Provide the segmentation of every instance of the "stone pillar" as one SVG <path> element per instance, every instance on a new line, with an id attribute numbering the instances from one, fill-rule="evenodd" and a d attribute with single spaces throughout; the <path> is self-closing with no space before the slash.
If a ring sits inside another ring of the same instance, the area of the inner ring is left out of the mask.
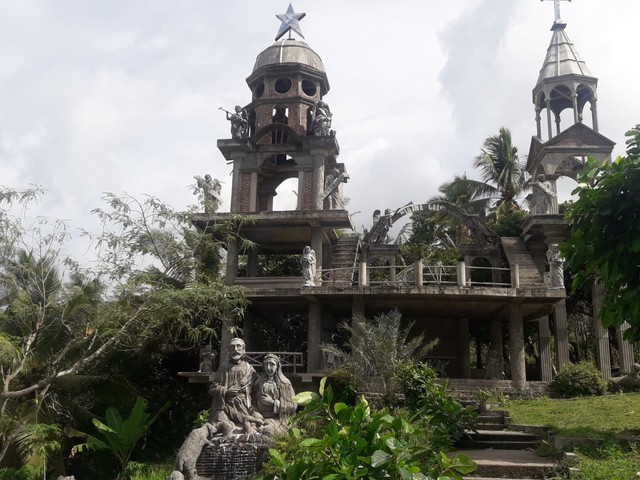
<path id="1" fill-rule="evenodd" d="M 234 238 L 229 240 L 227 247 L 227 261 L 225 277 L 225 284 L 229 286 L 234 284 L 237 275 L 238 265 L 238 240 Z"/>
<path id="2" fill-rule="evenodd" d="M 323 367 L 321 346 L 322 316 L 322 305 L 316 301 L 309 303 L 308 330 L 308 341 L 307 364 L 307 373 L 311 373 L 321 371 Z"/>
<path id="3" fill-rule="evenodd" d="M 624 334 L 630 327 L 629 323 L 626 320 L 622 325 L 617 328 L 617 341 L 619 352 L 621 373 L 630 373 L 634 362 L 634 353 L 632 344 L 624 339 Z"/>
<path id="4" fill-rule="evenodd" d="M 571 99 L 572 97 L 572 105 L 574 117 L 574 124 L 580 123 L 581 119 L 579 117 L 578 111 L 577 96 L 576 92 L 572 92 Z"/>
<path id="5" fill-rule="evenodd" d="M 524 335 L 523 320 L 521 306 L 517 304 L 510 305 L 509 318 L 509 334 L 511 377 L 513 387 L 521 389 L 526 387 L 526 371 L 525 364 Z"/>
<path id="6" fill-rule="evenodd" d="M 312 210 L 323 210 L 323 206 L 324 202 L 322 198 L 322 194 L 324 190 L 324 164 L 326 156 L 325 152 L 312 152 L 313 156 L 314 169 L 313 176 L 313 184 L 312 188 L 313 194 L 313 201 Z"/>
<path id="7" fill-rule="evenodd" d="M 595 282 L 592 288 L 592 297 L 594 316 L 593 321 L 596 344 L 596 356 L 597 366 L 601 372 L 603 380 L 607 380 L 611 378 L 611 363 L 608 330 L 602 326 L 600 312 L 601 314 L 602 303 L 604 299 L 604 286 L 599 282 Z"/>
<path id="8" fill-rule="evenodd" d="M 567 324 L 566 301 L 563 299 L 554 306 L 555 333 L 555 338 L 556 356 L 558 364 L 558 371 L 563 371 L 564 365 L 570 363 L 569 352 L 569 348 Z"/>
<path id="9" fill-rule="evenodd" d="M 323 232 L 321 227 L 312 227 L 311 231 L 312 235 L 311 244 L 311 248 L 315 251 L 316 261 L 316 272 L 315 285 L 319 287 L 322 283 L 321 279 L 323 262 Z"/>
<path id="10" fill-rule="evenodd" d="M 597 106 L 597 98 L 595 97 L 590 101 L 591 106 L 593 130 L 597 132 L 599 131 L 598 125 Z"/>
<path id="11" fill-rule="evenodd" d="M 469 320 L 466 318 L 462 318 L 457 320 L 458 342 L 458 374 L 460 378 L 470 378 L 471 374 L 470 363 L 469 340 Z"/>
<path id="12" fill-rule="evenodd" d="M 492 358 L 499 359 L 499 369 L 497 372 L 489 371 L 494 369 L 488 367 L 492 366 L 487 361 L 487 374 L 485 378 L 492 379 L 503 379 L 505 370 L 504 365 L 504 355 L 502 329 L 502 320 L 498 317 L 492 317 L 489 321 L 489 357 Z M 489 378 L 493 376 L 496 378 Z M 492 353 L 494 357 L 491 357 Z"/>
<path id="13" fill-rule="evenodd" d="M 254 277 L 257 275 L 258 259 L 258 248 L 251 248 L 247 253 L 247 277 Z"/>
<path id="14" fill-rule="evenodd" d="M 551 115 L 551 105 L 550 101 L 547 96 L 547 99 L 545 103 L 546 113 L 547 113 L 548 139 L 546 140 L 550 140 L 553 136 L 552 128 Z"/>
<path id="15" fill-rule="evenodd" d="M 537 136 L 542 139 L 541 130 L 541 118 L 540 113 L 541 109 L 537 106 L 536 105 L 535 111 L 536 115 L 535 117 L 537 132 Z"/>
<path id="16" fill-rule="evenodd" d="M 552 371 L 551 344 L 550 342 L 551 338 L 549 326 L 549 320 L 548 315 L 538 318 L 539 349 L 540 355 L 540 368 L 541 380 L 547 382 L 552 381 Z"/>
<path id="17" fill-rule="evenodd" d="M 423 274 L 424 266 L 422 260 L 418 260 L 414 265 L 415 282 L 416 286 L 420 286 L 419 287 L 423 286 L 424 282 Z"/>
<path id="18" fill-rule="evenodd" d="M 392 285 L 396 283 L 396 267 L 397 267 L 396 263 L 396 259 L 395 255 L 389 258 L 390 270 L 390 282 Z"/>

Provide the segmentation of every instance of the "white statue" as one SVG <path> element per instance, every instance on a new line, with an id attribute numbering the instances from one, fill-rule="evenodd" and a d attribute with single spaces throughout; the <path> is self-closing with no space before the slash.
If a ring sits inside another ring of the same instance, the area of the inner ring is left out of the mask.
<path id="1" fill-rule="evenodd" d="M 315 251 L 308 246 L 305 246 L 300 260 L 302 272 L 303 280 L 303 286 L 315 286 L 316 268 L 316 260 Z"/>
<path id="2" fill-rule="evenodd" d="M 549 288 L 564 288 L 564 260 L 560 254 L 558 244 L 549 244 L 549 249 L 546 254 L 549 267 Z"/>
<path id="3" fill-rule="evenodd" d="M 546 214 L 551 213 L 553 199 L 556 198 L 556 193 L 554 192 L 550 182 L 546 180 L 545 174 L 540 174 L 537 179 L 539 181 L 531 183 L 532 191 L 530 197 L 528 195 L 530 211 L 533 214 Z"/>

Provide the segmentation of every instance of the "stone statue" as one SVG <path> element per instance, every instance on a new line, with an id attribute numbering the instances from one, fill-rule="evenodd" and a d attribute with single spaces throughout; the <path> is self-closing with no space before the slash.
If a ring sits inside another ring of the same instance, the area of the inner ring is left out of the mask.
<path id="1" fill-rule="evenodd" d="M 260 433 L 270 436 L 286 432 L 288 425 L 288 418 L 295 413 L 297 406 L 292 400 L 295 394 L 290 381 L 283 375 L 280 359 L 276 354 L 266 354 L 263 360 L 263 372 L 258 377 L 253 388 L 253 395 L 255 407 L 265 420 L 259 429 Z"/>
<path id="2" fill-rule="evenodd" d="M 331 133 L 332 114 L 328 105 L 324 101 L 320 100 L 316 104 L 313 111 L 313 118 L 311 128 L 312 131 L 315 136 L 323 136 L 330 135 Z"/>
<path id="3" fill-rule="evenodd" d="M 256 426 L 262 423 L 261 415 L 254 410 L 251 398 L 251 389 L 257 377 L 257 373 L 251 365 L 244 360 L 245 344 L 241 338 L 233 338 L 229 345 L 229 361 L 227 365 L 221 364 L 216 373 L 209 389 L 209 393 L 213 397 L 210 412 L 209 422 L 215 425 L 219 425 L 224 435 L 228 435 L 239 429 L 245 433 L 256 433 Z"/>
<path id="4" fill-rule="evenodd" d="M 344 171 L 344 167 L 342 164 L 341 167 L 336 167 L 331 169 L 325 178 L 324 187 L 322 198 L 329 198 L 329 209 L 344 209 L 345 201 L 340 186 L 341 183 L 346 183 L 350 176 Z"/>
<path id="5" fill-rule="evenodd" d="M 295 413 L 294 392 L 290 381 L 283 375 L 280 359 L 274 354 L 266 354 L 263 360 L 263 373 L 259 374 L 244 360 L 245 344 L 240 338 L 234 338 L 229 343 L 229 363 L 220 366 L 209 389 L 213 399 L 208 422 L 190 432 L 178 452 L 174 470 L 166 480 L 201 480 L 215 478 L 249 478 L 259 472 L 267 451 L 272 445 L 274 435 L 286 432 L 288 417 Z"/>
<path id="6" fill-rule="evenodd" d="M 213 372 L 213 367 L 216 354 L 212 350 L 211 345 L 207 345 L 200 350 L 200 359 L 199 368 L 198 372 Z"/>
<path id="7" fill-rule="evenodd" d="M 196 179 L 198 189 L 194 190 L 194 194 L 199 192 L 201 189 L 204 199 L 204 205 L 205 213 L 215 213 L 222 202 L 221 191 L 221 181 L 214 179 L 207 173 L 203 178 L 197 175 L 193 177 Z"/>
<path id="8" fill-rule="evenodd" d="M 640 364 L 634 363 L 632 366 L 631 370 L 628 374 L 623 376 L 610 379 L 610 382 L 620 390 L 625 391 L 634 391 L 640 389 Z"/>
<path id="9" fill-rule="evenodd" d="M 392 214 L 391 209 L 387 208 L 382 216 L 380 214 L 380 210 L 375 210 L 373 216 L 373 224 L 371 230 L 366 234 L 365 241 L 371 244 L 386 244 L 389 240 L 388 232 L 393 224 Z"/>
<path id="10" fill-rule="evenodd" d="M 226 110 L 221 107 L 218 108 L 226 113 L 226 118 L 231 124 L 231 135 L 233 139 L 244 139 L 248 138 L 248 117 L 246 109 L 242 108 L 241 106 L 237 105 L 235 108 L 235 113 L 230 112 Z"/>
<path id="11" fill-rule="evenodd" d="M 552 188 L 551 183 L 547 181 L 545 175 L 541 174 L 537 179 L 538 181 L 531 184 L 532 188 L 532 192 L 529 197 L 528 195 L 530 211 L 533 214 L 546 214 L 551 213 L 552 202 L 556 195 Z"/>
<path id="12" fill-rule="evenodd" d="M 564 288 L 564 260 L 560 254 L 558 244 L 553 243 L 549 245 L 549 249 L 546 254 L 549 267 L 549 288 Z"/>
<path id="13" fill-rule="evenodd" d="M 301 267 L 303 279 L 303 286 L 315 286 L 316 270 L 316 260 L 315 251 L 308 246 L 305 246 L 300 260 Z"/>

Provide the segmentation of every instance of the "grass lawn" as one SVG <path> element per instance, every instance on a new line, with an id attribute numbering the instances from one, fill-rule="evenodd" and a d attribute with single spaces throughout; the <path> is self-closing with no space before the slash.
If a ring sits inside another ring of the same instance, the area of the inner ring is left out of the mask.
<path id="1" fill-rule="evenodd" d="M 519 400 L 510 402 L 508 408 L 514 424 L 547 426 L 562 436 L 609 439 L 615 434 L 640 435 L 640 392 L 630 394 L 612 394 L 603 396 L 566 399 L 551 399 L 545 398 L 533 400 Z"/>

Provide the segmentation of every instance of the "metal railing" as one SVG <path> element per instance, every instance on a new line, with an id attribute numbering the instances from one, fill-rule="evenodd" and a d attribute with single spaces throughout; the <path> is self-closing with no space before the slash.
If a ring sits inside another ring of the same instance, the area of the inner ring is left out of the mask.
<path id="1" fill-rule="evenodd" d="M 283 371 L 292 371 L 293 373 L 297 373 L 297 369 L 304 367 L 304 356 L 302 352 L 245 352 L 244 359 L 251 365 L 255 367 L 258 366 L 262 366 L 263 362 L 263 358 L 267 353 L 276 354 L 279 358 Z"/>

